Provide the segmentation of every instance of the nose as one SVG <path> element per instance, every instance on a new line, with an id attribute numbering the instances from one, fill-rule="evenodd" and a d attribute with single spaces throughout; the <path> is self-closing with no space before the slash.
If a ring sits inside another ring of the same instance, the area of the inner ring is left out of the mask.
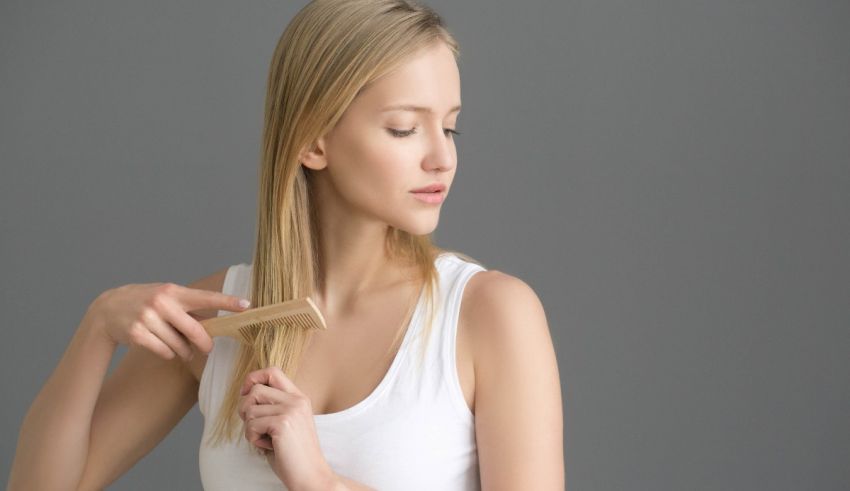
<path id="1" fill-rule="evenodd" d="M 428 150 L 423 162 L 423 167 L 427 170 L 437 170 L 448 171 L 454 168 L 456 164 L 456 150 L 452 136 L 447 136 L 440 123 L 429 131 L 429 136 L 427 139 Z"/>

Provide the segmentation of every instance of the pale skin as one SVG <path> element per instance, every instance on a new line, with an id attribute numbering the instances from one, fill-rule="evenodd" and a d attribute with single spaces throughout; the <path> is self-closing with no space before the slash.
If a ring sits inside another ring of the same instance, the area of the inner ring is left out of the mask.
<path id="1" fill-rule="evenodd" d="M 282 380 L 285 375 L 253 372 L 245 385 L 274 398 L 298 393 L 307 413 L 322 414 L 349 408 L 370 394 L 388 369 L 392 357 L 382 357 L 418 290 L 405 271 L 382 254 L 384 228 L 390 225 L 414 234 L 428 234 L 437 227 L 441 205 L 421 203 L 409 191 L 439 181 L 449 189 L 458 163 L 452 129 L 456 128 L 460 95 L 459 71 L 449 48 L 438 43 L 370 86 L 356 98 L 336 127 L 301 154 L 301 164 L 316 171 L 324 276 L 314 298 L 330 328 L 313 336 L 295 380 Z M 542 303 L 529 285 L 517 278 L 493 269 L 473 275 L 464 290 L 458 324 L 457 369 L 463 394 L 474 415 L 482 490 L 564 489 L 562 403 L 557 363 Z M 142 347 L 132 346 L 116 370 L 104 381 L 95 405 L 79 403 L 75 415 L 44 416 L 21 431 L 37 440 L 41 424 L 64 428 L 91 420 L 91 439 L 87 432 L 68 436 L 69 446 L 87 449 L 83 465 L 57 456 L 55 465 L 75 465 L 56 475 L 79 483 L 77 489 L 100 489 L 115 480 L 155 447 L 197 402 L 198 383 L 213 343 L 201 332 L 174 342 L 176 354 L 194 353 L 194 358 L 167 360 Z M 71 394 L 60 394 L 58 387 L 83 384 L 96 394 L 115 344 L 91 333 L 97 322 L 87 316 L 53 376 L 56 388 L 42 390 L 43 406 L 71 401 Z M 309 475 L 287 483 L 291 489 L 371 489 L 366 485 L 336 474 L 317 453 Z M 211 294 L 221 292 L 224 269 L 184 287 Z M 431 111 L 380 110 L 388 105 L 413 104 Z M 283 481 L 289 464 L 281 459 L 269 462 Z M 209 317 L 223 307 L 194 308 L 193 317 Z M 271 442 L 255 433 L 244 437 L 267 450 Z M 71 365 L 91 379 L 74 381 L 66 370 Z M 306 441 L 314 438 L 307 423 L 299 432 Z M 415 131 L 404 137 L 393 136 L 393 130 L 408 131 Z M 334 366 L 322 362 L 330 357 L 341 361 Z M 26 483 L 24 463 L 11 480 L 18 471 Z M 243 397 L 244 410 L 253 404 Z M 126 420 L 139 422 L 129 429 Z"/>

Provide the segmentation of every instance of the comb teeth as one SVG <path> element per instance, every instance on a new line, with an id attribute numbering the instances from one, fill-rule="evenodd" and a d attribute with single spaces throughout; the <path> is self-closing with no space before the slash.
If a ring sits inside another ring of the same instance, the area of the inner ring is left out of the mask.
<path id="1" fill-rule="evenodd" d="M 316 329 L 318 328 L 310 316 L 303 313 L 298 313 L 275 319 L 266 320 L 248 324 L 239 328 L 238 330 L 243 342 L 248 342 L 255 338 L 255 337 L 260 330 L 268 328 L 296 327 L 306 329 Z"/>

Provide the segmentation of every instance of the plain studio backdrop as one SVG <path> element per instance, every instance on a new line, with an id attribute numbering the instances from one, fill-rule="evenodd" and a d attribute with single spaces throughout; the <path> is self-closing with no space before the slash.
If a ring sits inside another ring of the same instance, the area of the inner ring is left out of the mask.
<path id="1" fill-rule="evenodd" d="M 430 0 L 461 45 L 462 112 L 458 126 L 458 171 L 435 236 L 438 245 L 460 250 L 531 284 L 543 302 L 557 352 L 563 393 L 567 490 L 850 490 L 850 55 L 850 3 L 843 1 L 465 1 Z M 87 306 L 102 291 L 122 284 L 168 281 L 184 284 L 226 266 L 251 259 L 254 235 L 257 177 L 265 81 L 272 50 L 288 21 L 306 2 L 57 2 L 6 0 L 0 3 L 0 244 L 3 326 L 0 476 L 8 476 L 22 418 L 63 353 Z M 195 406 L 165 440 L 109 489 L 201 489 L 197 457 L 203 419 Z M 112 368 L 126 351 L 122 346 L 112 360 Z"/>

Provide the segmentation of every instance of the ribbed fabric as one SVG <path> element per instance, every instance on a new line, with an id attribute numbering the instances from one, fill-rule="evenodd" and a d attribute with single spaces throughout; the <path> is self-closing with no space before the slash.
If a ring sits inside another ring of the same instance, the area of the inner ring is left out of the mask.
<path id="1" fill-rule="evenodd" d="M 464 286 L 472 274 L 486 269 L 450 253 L 443 253 L 434 260 L 439 276 L 438 304 L 427 352 L 420 371 L 417 365 L 423 325 L 427 315 L 424 290 L 420 296 L 398 352 L 385 376 L 372 393 L 355 405 L 338 412 L 313 416 L 323 454 L 336 473 L 380 490 L 464 490 L 479 490 L 480 486 L 474 417 L 464 399 L 456 368 L 456 339 L 458 315 Z M 216 337 L 201 378 L 199 389 L 199 407 L 204 419 L 203 436 L 199 450 L 200 474 L 204 490 L 278 490 L 286 488 L 273 472 L 264 457 L 252 454 L 244 437 L 239 438 L 237 443 L 210 447 L 204 444 L 212 429 L 237 354 L 238 343 L 229 337 Z M 251 264 L 242 263 L 230 266 L 225 277 L 222 292 L 249 298 Z M 229 311 L 219 311 L 217 315 L 231 315 Z"/>

